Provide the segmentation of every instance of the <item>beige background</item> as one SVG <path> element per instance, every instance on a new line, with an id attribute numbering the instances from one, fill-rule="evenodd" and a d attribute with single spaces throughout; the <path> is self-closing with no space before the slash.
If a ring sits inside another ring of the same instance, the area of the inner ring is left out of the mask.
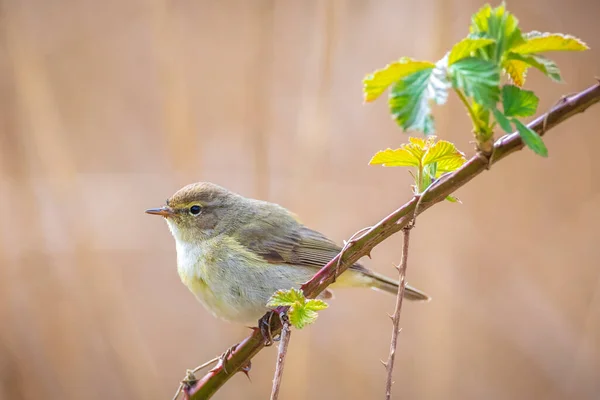
<path id="1" fill-rule="evenodd" d="M 389 118 L 385 101 L 362 105 L 361 77 L 401 55 L 437 60 L 450 45 L 465 35 L 469 17 L 482 3 L 478 1 L 420 0 L 272 1 L 4 0 L 0 3 L 0 399 L 169 399 L 186 369 L 213 357 L 248 333 L 247 329 L 213 319 L 181 284 L 175 270 L 175 245 L 164 223 L 142 211 L 160 205 L 182 184 L 209 179 L 246 195 L 278 202 L 301 215 L 305 223 L 341 241 L 360 228 L 378 221 L 410 197 L 407 171 L 366 166 L 371 155 L 381 148 L 396 147 L 407 139 Z M 553 130 L 547 140 L 551 158 L 544 160 L 527 151 L 512 156 L 459 191 L 463 205 L 441 204 L 422 216 L 413 235 L 408 280 L 434 297 L 430 304 L 409 304 L 404 308 L 395 389 L 396 399 L 597 399 L 600 395 L 600 210 L 600 165 L 596 162 L 599 143 L 600 108 L 596 107 Z M 340 291 L 316 325 L 293 335 L 281 399 L 382 398 L 385 376 L 379 361 L 387 356 L 393 298 L 372 291 Z M 558 86 L 532 71 L 528 86 L 541 95 L 540 111 L 548 109 L 561 95 L 588 87 L 600 73 L 600 1 L 529 0 L 509 3 L 525 30 L 564 31 L 586 39 L 593 51 L 556 56 L 567 83 Z M 259 354 L 253 365 L 251 384 L 243 375 L 234 377 L 215 399 L 267 399 L 276 356 L 273 348 Z M 455 97 L 448 106 L 435 109 L 439 133 L 472 155 L 468 120 Z M 400 261 L 400 236 L 377 248 L 367 266 L 393 275 L 392 263 Z"/>

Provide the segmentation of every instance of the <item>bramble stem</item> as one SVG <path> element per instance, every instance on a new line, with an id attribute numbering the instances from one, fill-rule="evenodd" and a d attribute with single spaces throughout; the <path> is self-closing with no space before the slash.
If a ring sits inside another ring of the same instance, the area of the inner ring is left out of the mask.
<path id="1" fill-rule="evenodd" d="M 362 257 L 370 253 L 373 248 L 386 239 L 411 223 L 416 214 L 420 214 L 432 206 L 442 201 L 449 195 L 505 157 L 524 148 L 524 144 L 518 132 L 500 137 L 494 144 L 491 160 L 481 155 L 475 155 L 458 169 L 434 181 L 421 198 L 416 196 L 376 224 L 355 240 L 305 283 L 300 287 L 307 298 L 314 298 L 335 280 L 336 272 L 342 273 Z M 255 355 L 264 348 L 264 340 L 259 330 L 256 331 L 241 342 L 225 363 L 226 372 L 222 366 L 212 370 L 195 384 L 188 392 L 190 400 L 209 399 L 238 371 L 250 362 Z M 576 94 L 563 99 L 547 113 L 527 125 L 542 137 L 549 130 L 600 101 L 600 84 L 596 84 Z M 272 333 L 277 335 L 281 328 L 281 323 L 276 323 Z M 285 308 L 280 307 L 277 312 L 286 311 Z M 420 206 L 415 214 L 417 202 Z"/>
<path id="2" fill-rule="evenodd" d="M 479 120 L 473 109 L 469 103 L 469 102 L 462 90 L 458 89 L 454 89 L 462 103 L 466 107 L 473 124 L 474 128 L 476 134 L 480 134 L 481 128 L 479 124 Z"/>
<path id="3" fill-rule="evenodd" d="M 399 277 L 399 284 L 394 313 L 392 317 L 392 335 L 390 345 L 390 350 L 387 363 L 386 364 L 387 377 L 386 384 L 386 400 L 390 400 L 393 381 L 393 371 L 398 337 L 400 329 L 399 326 L 401 309 L 405 288 L 405 282 L 410 232 L 412 228 L 412 224 L 403 229 L 403 243 L 401 263 L 398 267 Z"/>
<path id="4" fill-rule="evenodd" d="M 278 354 L 275 373 L 271 395 L 270 400 L 277 400 L 279 395 L 280 388 L 283 375 L 283 370 L 288 348 L 289 343 L 291 336 L 291 332 L 289 320 L 285 314 L 283 314 L 279 317 L 281 317 L 283 326 L 281 332 L 280 341 L 278 350 Z"/>

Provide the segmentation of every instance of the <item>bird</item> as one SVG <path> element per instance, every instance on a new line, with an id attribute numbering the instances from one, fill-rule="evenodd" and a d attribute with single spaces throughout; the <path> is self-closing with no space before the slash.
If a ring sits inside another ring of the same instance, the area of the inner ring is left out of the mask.
<path id="1" fill-rule="evenodd" d="M 337 255 L 343 249 L 323 234 L 307 227 L 301 223 L 297 216 L 278 204 L 246 197 L 209 182 L 199 182 L 187 185 L 175 192 L 162 207 L 145 210 L 147 214 L 163 216 L 175 241 L 177 258 L 177 271 L 182 282 L 205 308 L 216 317 L 231 322 L 249 325 L 256 324 L 269 309 L 266 303 L 276 291 L 298 288 Z M 342 273 L 330 287 L 320 294 L 320 298 L 327 299 L 333 296 L 330 288 L 343 287 L 356 287 L 369 288 L 397 295 L 398 282 L 355 263 Z M 405 284 L 404 297 L 409 300 L 428 301 L 431 297 L 415 288 Z"/>

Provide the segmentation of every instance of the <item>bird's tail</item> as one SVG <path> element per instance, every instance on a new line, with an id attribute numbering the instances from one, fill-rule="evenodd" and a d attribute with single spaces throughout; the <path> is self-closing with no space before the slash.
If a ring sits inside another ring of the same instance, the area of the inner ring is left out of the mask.
<path id="1" fill-rule="evenodd" d="M 373 279 L 372 280 L 371 287 L 376 290 L 379 290 L 396 295 L 397 294 L 399 285 L 397 281 L 380 274 L 370 271 L 369 277 Z M 432 299 L 429 296 L 423 292 L 407 284 L 405 285 L 404 298 L 409 300 L 420 301 L 428 301 Z"/>

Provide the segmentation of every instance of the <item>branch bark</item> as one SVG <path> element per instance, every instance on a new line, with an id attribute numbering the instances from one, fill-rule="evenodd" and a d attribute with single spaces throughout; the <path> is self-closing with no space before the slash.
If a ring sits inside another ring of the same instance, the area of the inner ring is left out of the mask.
<path id="1" fill-rule="evenodd" d="M 278 351 L 278 355 L 273 383 L 272 391 L 271 395 L 270 400 L 278 400 L 283 374 L 283 370 L 288 348 L 289 343 L 291 335 L 290 323 L 286 315 L 283 321 L 283 326 L 281 331 L 280 342 Z"/>
<path id="2" fill-rule="evenodd" d="M 334 281 L 336 269 L 341 273 L 364 256 L 370 253 L 373 248 L 387 238 L 406 227 L 413 219 L 418 198 L 413 198 L 356 239 L 309 280 L 300 287 L 307 298 L 314 298 Z M 443 201 L 446 197 L 497 162 L 509 155 L 523 148 L 524 145 L 517 132 L 499 138 L 495 143 L 491 157 L 478 153 L 470 159 L 459 169 L 450 174 L 443 176 L 432 184 L 423 194 L 416 215 L 420 214 L 435 204 Z M 226 363 L 227 373 L 222 367 L 208 373 L 192 387 L 184 389 L 191 400 L 207 400 L 242 367 L 248 363 L 264 346 L 262 334 L 256 330 L 241 342 Z M 541 116 L 527 126 L 543 136 L 547 131 L 600 101 L 600 84 L 596 84 L 574 95 L 561 99 L 548 113 Z M 281 332 L 281 324 L 278 318 L 273 318 L 272 334 Z M 277 312 L 287 312 L 286 308 L 277 308 Z"/>
<path id="3" fill-rule="evenodd" d="M 405 227 L 403 231 L 403 243 L 401 263 L 398 267 L 399 277 L 399 284 L 394 313 L 392 317 L 392 335 L 390 345 L 390 350 L 388 360 L 386 364 L 387 377 L 386 384 L 386 400 L 390 400 L 393 381 L 393 372 L 398 335 L 400 330 L 399 326 L 401 309 L 405 288 L 405 279 L 406 275 L 408 254 L 410 235 L 410 231 L 414 225 L 414 220 L 413 225 Z"/>

